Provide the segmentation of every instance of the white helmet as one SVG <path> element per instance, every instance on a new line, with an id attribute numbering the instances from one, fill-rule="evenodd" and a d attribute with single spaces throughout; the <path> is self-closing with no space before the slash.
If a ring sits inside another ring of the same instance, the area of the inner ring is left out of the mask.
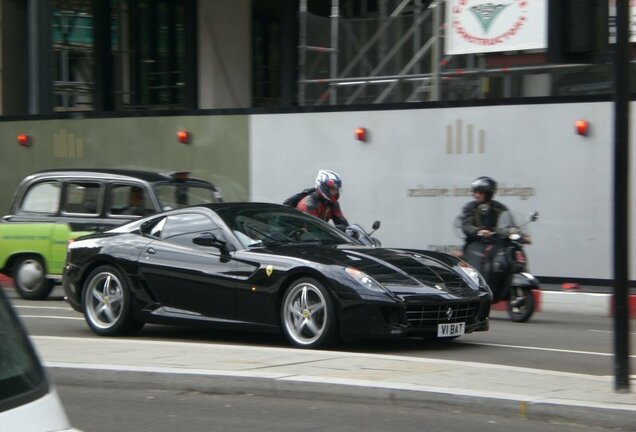
<path id="1" fill-rule="evenodd" d="M 320 170 L 316 178 L 316 190 L 320 196 L 327 200 L 335 203 L 339 200 L 340 189 L 342 186 L 342 181 L 339 175 L 333 171 L 327 170 Z"/>

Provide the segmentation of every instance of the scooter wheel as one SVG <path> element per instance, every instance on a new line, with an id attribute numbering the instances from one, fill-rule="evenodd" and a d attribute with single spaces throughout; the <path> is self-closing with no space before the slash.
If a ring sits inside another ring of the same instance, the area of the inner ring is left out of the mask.
<path id="1" fill-rule="evenodd" d="M 530 319 L 534 312 L 536 304 L 532 289 L 528 287 L 515 286 L 511 287 L 510 296 L 507 309 L 510 319 L 514 322 L 526 322 Z"/>

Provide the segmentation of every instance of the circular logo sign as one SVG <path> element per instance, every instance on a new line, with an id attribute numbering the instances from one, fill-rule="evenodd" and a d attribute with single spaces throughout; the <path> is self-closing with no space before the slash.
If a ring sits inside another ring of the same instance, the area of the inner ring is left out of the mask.
<path id="1" fill-rule="evenodd" d="M 494 46 L 505 42 L 516 35 L 524 26 L 528 19 L 528 0 L 520 0 L 497 3 L 487 1 L 455 0 L 454 5 L 451 10 L 452 14 L 451 21 L 452 27 L 459 37 L 470 43 L 483 46 Z"/>

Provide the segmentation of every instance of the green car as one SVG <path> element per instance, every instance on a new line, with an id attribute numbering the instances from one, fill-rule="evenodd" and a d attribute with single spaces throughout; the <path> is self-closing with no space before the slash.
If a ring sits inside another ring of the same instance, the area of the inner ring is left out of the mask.
<path id="1" fill-rule="evenodd" d="M 55 284 L 60 282 L 66 258 L 66 250 L 68 242 L 82 235 L 97 231 L 102 231 L 144 216 L 175 208 L 222 201 L 222 196 L 218 188 L 210 182 L 192 178 L 185 172 L 162 173 L 143 171 L 112 169 L 65 169 L 40 171 L 25 178 L 17 188 L 10 211 L 0 222 L 0 272 L 14 278 L 15 287 L 21 298 L 37 300 L 47 298 Z"/>

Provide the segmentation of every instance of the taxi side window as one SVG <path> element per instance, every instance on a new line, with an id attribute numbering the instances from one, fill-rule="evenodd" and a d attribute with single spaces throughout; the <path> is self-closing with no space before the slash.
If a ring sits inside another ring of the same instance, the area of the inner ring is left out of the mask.
<path id="1" fill-rule="evenodd" d="M 101 211 L 101 184 L 97 183 L 83 182 L 69 182 L 66 186 L 66 192 L 65 201 L 63 205 L 63 209 L 65 213 L 98 215 Z"/>
<path id="2" fill-rule="evenodd" d="M 42 182 L 32 185 L 27 191 L 22 202 L 21 211 L 30 212 L 51 214 L 58 213 L 61 191 L 61 187 L 60 182 L 50 181 L 48 182 Z"/>
<path id="3" fill-rule="evenodd" d="M 110 206 L 109 213 L 115 215 L 123 215 L 146 216 L 155 212 L 149 198 L 142 187 L 128 184 L 116 184 L 112 186 L 110 196 Z"/>

